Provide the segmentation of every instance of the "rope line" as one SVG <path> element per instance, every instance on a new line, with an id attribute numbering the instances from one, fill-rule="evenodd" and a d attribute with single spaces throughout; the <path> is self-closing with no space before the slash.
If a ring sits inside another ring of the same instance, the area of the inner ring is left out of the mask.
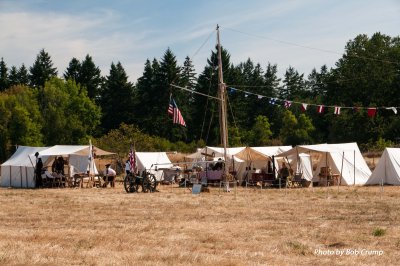
<path id="1" fill-rule="evenodd" d="M 170 86 L 184 90 L 188 91 L 192 93 L 198 94 L 206 97 L 215 99 L 216 100 L 221 100 L 218 98 L 213 96 L 198 92 L 194 90 L 188 89 L 187 87 L 183 87 L 172 84 L 170 84 Z"/>
<path id="2" fill-rule="evenodd" d="M 356 108 L 361 109 L 375 108 L 380 109 L 399 108 L 400 108 L 400 107 L 392 106 L 371 107 L 353 106 L 349 106 L 331 105 L 317 104 L 301 102 L 284 99 L 279 98 L 275 97 L 267 96 L 251 92 L 243 90 L 230 87 L 230 89 L 236 91 L 240 91 L 248 95 L 253 95 L 258 97 L 270 99 L 274 99 L 275 101 L 286 102 L 290 102 L 296 104 L 306 104 L 309 106 L 322 106 L 330 108 L 339 107 L 343 109 L 352 109 Z"/>
<path id="3" fill-rule="evenodd" d="M 336 54 L 342 56 L 342 53 L 337 52 L 335 51 L 324 49 L 308 46 L 299 44 L 292 42 L 285 41 L 273 38 L 263 36 L 251 33 L 249 33 L 234 29 L 230 28 L 225 28 L 225 29 L 240 33 L 246 35 L 257 38 L 270 40 L 273 41 L 284 44 L 292 46 L 294 46 L 311 50 L 315 50 L 318 51 L 332 54 Z M 344 56 L 346 56 L 351 57 L 368 60 L 386 63 L 393 64 L 400 64 L 399 62 L 395 62 L 387 60 L 383 60 L 375 58 L 368 57 L 355 55 L 348 55 L 348 54 Z"/>

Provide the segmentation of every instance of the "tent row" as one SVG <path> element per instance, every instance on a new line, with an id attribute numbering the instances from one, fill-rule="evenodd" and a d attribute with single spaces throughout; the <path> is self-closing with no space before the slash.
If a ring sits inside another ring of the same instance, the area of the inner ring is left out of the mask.
<path id="1" fill-rule="evenodd" d="M 327 144 L 288 146 L 258 147 L 250 147 L 228 148 L 227 153 L 230 163 L 231 170 L 237 174 L 237 179 L 241 181 L 245 178 L 249 171 L 265 171 L 269 162 L 273 165 L 273 171 L 276 176 L 283 161 L 290 166 L 292 173 L 301 173 L 302 178 L 315 184 L 326 185 L 328 181 L 326 177 L 335 177 L 335 184 L 342 185 L 366 185 L 371 175 L 371 171 L 365 161 L 358 147 L 357 143 L 344 143 L 342 144 Z M 200 162 L 206 159 L 207 156 L 220 157 L 224 156 L 222 148 L 216 147 L 205 147 L 187 157 Z"/>
<path id="2" fill-rule="evenodd" d="M 1 165 L 0 180 L 0 187 L 31 188 L 35 188 L 35 167 L 37 158 L 34 154 L 38 154 L 38 158 L 41 158 L 45 167 L 50 167 L 56 158 L 62 156 L 68 163 L 65 175 L 72 176 L 76 173 L 85 173 L 89 171 L 90 163 L 90 145 L 56 145 L 51 147 L 39 147 L 19 146 L 14 154 L 5 162 Z M 157 171 L 156 166 L 172 169 L 173 165 L 165 152 L 136 152 L 136 158 L 137 168 L 139 172 L 147 170 L 154 174 L 159 181 L 163 178 L 162 171 Z M 96 156 L 104 156 L 113 155 L 114 153 L 103 150 L 94 146 L 92 148 Z M 98 171 L 95 162 L 93 165 L 93 174 L 98 175 Z"/>
<path id="3" fill-rule="evenodd" d="M 385 184 L 400 185 L 400 149 L 392 148 L 386 148 L 373 173 L 369 169 L 356 143 L 346 143 L 342 144 L 326 144 L 290 146 L 252 147 L 236 147 L 227 149 L 230 171 L 234 173 L 240 182 L 250 173 L 256 171 L 267 171 L 271 165 L 275 176 L 284 161 L 295 173 L 300 173 L 304 179 L 320 186 L 323 182 L 323 172 L 329 169 L 332 176 L 336 176 L 338 185 L 366 185 Z M 16 187 L 31 188 L 35 187 L 34 174 L 34 168 L 36 160 L 35 153 L 39 153 L 45 165 L 50 165 L 57 156 L 68 157 L 68 174 L 72 175 L 74 171 L 79 172 L 87 172 L 89 165 L 88 161 L 90 145 L 57 145 L 52 147 L 37 147 L 19 146 L 17 150 L 6 162 L 1 165 L 0 180 L 0 187 Z M 175 169 L 166 152 L 136 152 L 137 169 L 141 172 L 145 170 L 153 173 L 159 182 L 165 178 L 165 171 L 159 170 Z M 203 170 L 207 171 L 209 161 L 217 161 L 225 156 L 223 148 L 207 146 L 187 156 L 184 160 L 193 162 L 188 167 L 200 166 Z M 114 154 L 94 147 L 95 152 L 97 156 Z M 97 174 L 96 163 L 94 170 Z"/>
<path id="4" fill-rule="evenodd" d="M 50 147 L 39 147 L 19 146 L 14 154 L 5 162 L 1 165 L 0 180 L 0 187 L 35 188 L 35 168 L 37 158 L 41 158 L 45 167 L 51 166 L 55 159 L 59 157 L 66 158 L 68 163 L 66 173 L 71 176 L 76 172 L 81 172 L 86 173 L 89 169 L 89 163 L 90 145 L 57 145 Z M 97 156 L 113 155 L 112 153 L 93 146 L 93 150 Z M 98 173 L 95 163 L 94 166 L 94 174 L 98 174 Z"/>

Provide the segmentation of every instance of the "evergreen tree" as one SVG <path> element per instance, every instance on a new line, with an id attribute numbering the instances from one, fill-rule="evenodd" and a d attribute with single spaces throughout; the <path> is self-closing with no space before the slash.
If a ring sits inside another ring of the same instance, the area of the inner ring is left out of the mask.
<path id="1" fill-rule="evenodd" d="M 10 70 L 10 72 L 8 78 L 8 82 L 10 87 L 15 85 L 19 84 L 18 71 L 18 69 L 14 66 L 12 66 Z"/>
<path id="2" fill-rule="evenodd" d="M 86 87 L 88 94 L 89 98 L 98 101 L 100 95 L 100 90 L 103 80 L 101 76 L 101 72 L 99 68 L 94 63 L 91 56 L 87 55 L 86 55 L 85 59 L 82 61 L 80 70 L 79 77 L 77 81 L 81 86 Z"/>
<path id="3" fill-rule="evenodd" d="M 32 67 L 30 67 L 30 76 L 29 74 L 30 81 L 30 85 L 33 87 L 43 87 L 46 81 L 50 79 L 51 77 L 55 77 L 57 76 L 57 72 L 56 68 L 53 67 L 53 63 L 49 54 L 43 49 L 42 49 L 37 56 L 37 57 Z"/>
<path id="4" fill-rule="evenodd" d="M 323 65 L 320 70 L 320 72 L 317 72 L 315 68 L 312 70 L 308 77 L 308 79 L 306 83 L 307 89 L 310 93 L 310 96 L 316 98 L 325 99 L 325 98 L 327 91 L 328 74 L 328 70 L 326 65 Z"/>
<path id="5" fill-rule="evenodd" d="M 284 86 L 280 89 L 279 94 L 279 98 L 284 99 L 292 99 L 296 97 L 298 97 L 302 95 L 304 85 L 303 74 L 300 75 L 293 67 L 289 66 L 285 73 L 283 82 Z"/>
<path id="6" fill-rule="evenodd" d="M 80 76 L 81 68 L 82 68 L 81 64 L 78 59 L 74 58 L 72 58 L 63 76 L 65 80 L 69 80 L 69 79 L 73 80 L 78 83 Z"/>
<path id="7" fill-rule="evenodd" d="M 5 62 L 4 62 L 3 58 L 1 58 L 0 63 L 0 92 L 5 90 L 9 87 L 8 80 L 8 69 Z"/>
<path id="8" fill-rule="evenodd" d="M 151 133 L 152 129 L 151 126 L 151 117 L 148 115 L 151 109 L 152 99 L 152 93 L 154 84 L 155 76 L 155 72 L 159 67 L 158 60 L 154 59 L 152 64 L 149 59 L 147 59 L 144 67 L 144 71 L 141 77 L 138 78 L 138 81 L 134 89 L 134 106 L 135 114 L 133 118 L 133 122 L 141 128 L 144 132 Z"/>
<path id="9" fill-rule="evenodd" d="M 24 64 L 21 64 L 23 65 L 19 68 L 18 75 L 18 84 L 19 84 L 23 85 L 28 86 L 30 81 L 28 71 Z"/>
<path id="10" fill-rule="evenodd" d="M 190 89 L 194 89 L 196 85 L 197 80 L 195 70 L 191 59 L 187 56 L 185 59 L 183 66 L 182 72 L 182 76 L 181 83 L 182 85 L 189 88 Z"/>
<path id="11" fill-rule="evenodd" d="M 176 58 L 172 51 L 168 48 L 160 62 L 154 58 L 151 64 L 147 59 L 143 74 L 137 81 L 135 93 L 135 120 L 140 127 L 148 134 L 157 135 L 175 141 L 185 139 L 186 129 L 179 125 L 173 124 L 167 113 L 171 92 L 186 122 L 190 119 L 188 111 L 189 103 L 187 93 L 169 86 L 172 83 L 179 86 L 186 86 L 183 82 L 187 82 L 191 79 L 190 72 L 187 80 L 182 82 L 181 67 L 178 66 Z"/>
<path id="12" fill-rule="evenodd" d="M 122 122 L 129 124 L 132 123 L 134 115 L 133 102 L 133 85 L 128 81 L 128 77 L 121 63 L 119 62 L 116 64 L 112 63 L 111 68 L 102 89 L 100 99 L 101 107 L 103 112 L 102 123 L 102 128 L 107 132 L 112 129 L 118 128 Z"/>
<path id="13" fill-rule="evenodd" d="M 277 96 L 280 88 L 280 84 L 281 78 L 280 80 L 277 76 L 278 69 L 276 64 L 272 65 L 271 63 L 268 63 L 264 76 L 266 89 L 265 89 L 264 93 L 268 96 L 275 97 Z"/>
<path id="14" fill-rule="evenodd" d="M 186 140 L 186 128 L 176 124 L 173 124 L 172 120 L 168 116 L 167 111 L 171 93 L 184 119 L 188 121 L 190 120 L 188 109 L 189 110 L 188 92 L 179 89 L 171 88 L 170 84 L 176 84 L 180 86 L 187 85 L 182 83 L 182 69 L 178 64 L 175 56 L 169 48 L 168 48 L 160 62 L 160 69 L 156 77 L 154 90 L 154 95 L 157 95 L 153 101 L 155 105 L 153 108 L 151 113 L 153 118 L 155 118 L 154 125 L 157 129 L 154 131 L 160 136 L 172 140 L 170 141 Z"/>
<path id="15" fill-rule="evenodd" d="M 191 126 L 189 135 L 192 136 L 196 140 L 204 139 L 207 145 L 219 145 L 221 142 L 219 122 L 219 103 L 217 100 L 196 94 L 194 95 L 193 112 L 193 117 L 195 117 L 198 122 Z M 196 91 L 211 96 L 217 97 L 218 87 L 218 65 L 217 48 L 211 54 L 203 71 L 199 76 Z M 235 79 L 237 76 L 236 71 L 230 62 L 230 54 L 221 46 L 221 54 L 224 82 L 227 84 L 235 84 Z M 228 117 L 228 119 L 232 119 L 232 116 Z M 232 120 L 227 122 L 232 124 Z"/>

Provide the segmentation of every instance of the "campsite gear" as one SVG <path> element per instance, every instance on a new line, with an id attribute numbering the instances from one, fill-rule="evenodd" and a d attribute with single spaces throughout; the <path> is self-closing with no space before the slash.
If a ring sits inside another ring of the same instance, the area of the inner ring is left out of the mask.
<path id="1" fill-rule="evenodd" d="M 156 190 L 157 182 L 155 175 L 145 171 L 143 171 L 141 176 L 130 173 L 124 177 L 124 186 L 125 190 L 127 193 L 140 192 L 153 192 Z"/>

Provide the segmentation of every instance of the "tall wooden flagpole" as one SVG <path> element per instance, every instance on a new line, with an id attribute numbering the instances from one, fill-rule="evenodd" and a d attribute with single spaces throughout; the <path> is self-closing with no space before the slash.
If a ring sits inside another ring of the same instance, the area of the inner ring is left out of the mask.
<path id="1" fill-rule="evenodd" d="M 219 25 L 217 25 L 217 32 L 218 64 L 218 78 L 219 82 L 218 84 L 219 88 L 218 93 L 218 97 L 220 100 L 220 125 L 221 141 L 223 146 L 224 152 L 224 161 L 225 163 L 223 180 L 226 182 L 226 190 L 229 191 L 229 164 L 227 156 L 228 139 L 227 120 L 226 96 L 226 90 L 225 85 L 223 81 L 222 60 L 220 40 L 219 29 Z"/>

